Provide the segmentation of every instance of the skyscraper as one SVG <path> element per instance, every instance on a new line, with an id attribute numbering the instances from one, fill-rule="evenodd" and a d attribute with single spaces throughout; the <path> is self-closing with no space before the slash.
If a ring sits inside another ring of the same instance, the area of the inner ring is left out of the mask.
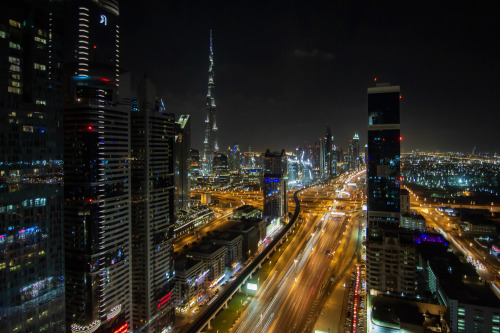
<path id="1" fill-rule="evenodd" d="M 190 166 L 191 158 L 190 154 L 191 136 L 191 121 L 189 115 L 181 115 L 175 125 L 175 147 L 174 151 L 175 157 L 175 164 L 174 168 L 175 176 L 175 195 L 176 209 L 187 209 L 190 203 L 190 193 L 191 183 Z"/>
<path id="2" fill-rule="evenodd" d="M 416 295 L 416 287 L 417 259 L 416 250 L 412 235 L 400 231 L 399 227 L 401 218 L 400 205 L 400 90 L 399 86 L 393 86 L 378 83 L 376 87 L 368 88 L 368 116 L 369 120 L 368 131 L 367 199 L 367 218 L 368 222 L 367 237 L 367 287 L 371 295 L 390 293 L 398 295 L 412 297 Z"/>
<path id="3" fill-rule="evenodd" d="M 333 165 L 332 167 L 333 161 L 333 137 L 329 126 L 327 124 L 325 136 L 320 140 L 321 149 L 320 154 L 320 172 L 322 179 L 326 179 L 333 175 L 334 175 L 333 170 Z M 335 168 L 336 170 L 336 165 Z"/>
<path id="4" fill-rule="evenodd" d="M 119 88 L 118 67 L 119 49 L 118 2 L 113 0 L 81 0 L 68 3 L 67 20 L 68 46 L 71 52 L 68 56 L 64 114 L 64 171 L 65 211 L 64 216 L 66 292 L 66 328 L 68 332 L 90 331 L 94 332 L 125 331 L 131 327 L 131 251 L 130 236 L 131 232 L 130 209 L 130 101 L 124 84 Z"/>
<path id="5" fill-rule="evenodd" d="M 218 130 L 216 122 L 216 107 L 214 93 L 215 86 L 214 79 L 214 59 L 212 43 L 212 31 L 210 31 L 210 46 L 209 57 L 208 86 L 206 110 L 205 127 L 205 133 L 203 157 L 202 161 L 203 165 L 203 175 L 207 175 L 213 173 L 213 160 L 214 154 L 217 150 L 218 152 L 217 135 Z"/>
<path id="6" fill-rule="evenodd" d="M 348 170 L 357 170 L 359 167 L 359 136 L 356 132 L 355 134 L 351 140 L 349 140 L 348 149 Z"/>
<path id="7" fill-rule="evenodd" d="M 374 87 L 368 88 L 368 155 L 367 178 L 367 216 L 369 226 L 384 225 L 390 224 L 399 225 L 400 217 L 400 111 L 399 107 L 400 99 L 400 87 L 387 84 L 378 84 Z"/>
<path id="8" fill-rule="evenodd" d="M 283 217 L 287 212 L 287 157 L 284 150 L 280 153 L 272 153 L 268 150 L 267 150 L 264 157 L 264 173 L 263 192 L 264 196 L 263 205 L 263 215 L 268 217 L 279 218 Z"/>
<path id="9" fill-rule="evenodd" d="M 173 154 L 174 138 L 174 115 L 166 113 L 163 105 L 157 97 L 155 88 L 148 79 L 144 78 L 139 84 L 137 98 L 137 110 L 131 111 L 131 148 L 132 228 L 132 298 L 133 330 L 148 333 L 158 333 L 169 327 L 173 322 L 172 290 L 173 284 L 173 236 L 174 214 L 174 158 Z"/>
<path id="10" fill-rule="evenodd" d="M 0 210 L 0 332 L 60 332 L 64 325 L 64 261 L 63 240 L 62 137 L 62 74 L 60 49 L 62 37 L 62 9 L 60 1 L 28 0 L 8 0 L 2 2 L 0 13 Z"/>

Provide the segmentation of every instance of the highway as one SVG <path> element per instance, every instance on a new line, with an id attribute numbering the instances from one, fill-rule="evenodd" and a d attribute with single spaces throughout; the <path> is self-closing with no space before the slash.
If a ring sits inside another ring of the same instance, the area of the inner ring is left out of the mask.
<path id="1" fill-rule="evenodd" d="M 266 281 L 260 286 L 256 296 L 252 301 L 243 314 L 242 319 L 232 331 L 237 333 L 256 332 L 303 332 L 312 330 L 316 318 L 325 302 L 328 295 L 342 279 L 344 274 L 348 273 L 353 266 L 356 249 L 359 243 L 358 238 L 359 213 L 352 219 L 329 209 L 336 200 L 330 196 L 324 196 L 326 201 L 316 198 L 320 191 L 332 191 L 331 185 L 319 188 L 315 187 L 304 191 L 300 193 L 301 207 L 304 203 L 316 206 L 318 210 L 322 210 L 324 214 L 306 214 L 305 222 L 299 229 L 295 238 L 285 251 Z M 334 281 L 328 281 L 333 275 Z M 333 187 L 338 188 L 340 184 Z"/>

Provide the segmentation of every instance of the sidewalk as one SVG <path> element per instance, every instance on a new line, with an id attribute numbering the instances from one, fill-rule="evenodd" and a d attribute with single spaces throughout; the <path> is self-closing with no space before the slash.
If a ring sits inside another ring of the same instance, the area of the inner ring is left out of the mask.
<path id="1" fill-rule="evenodd" d="M 345 318 L 345 310 L 347 306 L 348 290 L 351 275 L 350 272 L 346 272 L 345 277 L 337 285 L 332 293 L 328 298 L 327 301 L 322 309 L 314 327 L 314 332 L 327 332 L 331 333 L 344 332 Z M 346 288 L 343 287 L 345 282 Z"/>

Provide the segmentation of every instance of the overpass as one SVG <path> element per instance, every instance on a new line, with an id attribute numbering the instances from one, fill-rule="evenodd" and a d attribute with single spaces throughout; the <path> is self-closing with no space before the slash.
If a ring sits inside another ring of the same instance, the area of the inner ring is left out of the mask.
<path id="1" fill-rule="evenodd" d="M 295 192 L 293 196 L 296 206 L 294 213 L 288 224 L 285 225 L 267 247 L 246 267 L 236 277 L 214 300 L 193 322 L 182 330 L 183 333 L 199 333 L 207 326 L 208 330 L 211 328 L 210 321 L 215 318 L 220 311 L 227 308 L 229 303 L 236 292 L 241 291 L 242 287 L 253 274 L 262 267 L 263 262 L 270 258 L 279 245 L 283 243 L 288 235 L 295 229 L 295 222 L 299 215 L 300 211 L 300 202 L 297 196 L 299 192 L 305 189 L 305 188 Z"/>

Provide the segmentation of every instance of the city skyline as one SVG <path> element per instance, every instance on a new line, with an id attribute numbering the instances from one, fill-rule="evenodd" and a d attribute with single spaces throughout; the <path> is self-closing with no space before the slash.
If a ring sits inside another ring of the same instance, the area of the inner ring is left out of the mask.
<path id="1" fill-rule="evenodd" d="M 238 143 L 244 152 L 250 145 L 253 151 L 292 149 L 304 141 L 313 142 L 322 135 L 324 124 L 330 124 L 337 145 L 345 147 L 353 132 L 360 132 L 360 145 L 366 144 L 364 113 L 367 103 L 365 92 L 366 86 L 375 85 L 373 80 L 403 85 L 401 123 L 404 128 L 402 150 L 471 151 L 476 146 L 476 152 L 496 152 L 495 143 L 499 138 L 492 124 L 500 120 L 494 111 L 498 104 L 494 97 L 499 85 L 496 79 L 499 69 L 495 59 L 498 54 L 493 45 L 493 10 L 485 4 L 455 5 L 451 7 L 426 3 L 415 6 L 393 2 L 385 3 L 349 4 L 316 2 L 305 4 L 298 2 L 286 6 L 279 3 L 256 6 L 209 4 L 199 2 L 164 4 L 150 1 L 138 4 L 126 2 L 122 4 L 122 17 L 128 18 L 122 28 L 130 37 L 122 42 L 124 50 L 139 47 L 146 49 L 150 47 L 142 36 L 146 35 L 161 42 L 157 52 L 124 52 L 122 63 L 124 68 L 132 71 L 133 77 L 141 76 L 145 66 L 156 69 L 151 75 L 171 112 L 193 115 L 193 147 L 201 150 L 203 142 L 203 122 L 206 88 L 207 53 L 209 30 L 212 29 L 217 42 L 214 48 L 217 77 L 217 106 L 220 147 L 225 147 Z M 258 120 L 265 116 L 269 119 L 265 123 Z M 280 121 L 282 126 L 273 126 Z"/>
<path id="2" fill-rule="evenodd" d="M 257 4 L 110 0 L 8 0 L 0 16 L 0 128 L 0 328 L 0 332 L 133 333 L 384 332 L 500 332 L 500 155 L 487 153 L 486 147 L 496 149 L 495 109 L 495 50 L 483 44 L 493 37 L 485 5 L 457 6 L 366 2 L 303 2 Z M 460 69 L 467 80 L 456 80 Z M 464 152 L 438 152 L 447 148 Z M 463 47 L 464 53 L 448 56 Z"/>

